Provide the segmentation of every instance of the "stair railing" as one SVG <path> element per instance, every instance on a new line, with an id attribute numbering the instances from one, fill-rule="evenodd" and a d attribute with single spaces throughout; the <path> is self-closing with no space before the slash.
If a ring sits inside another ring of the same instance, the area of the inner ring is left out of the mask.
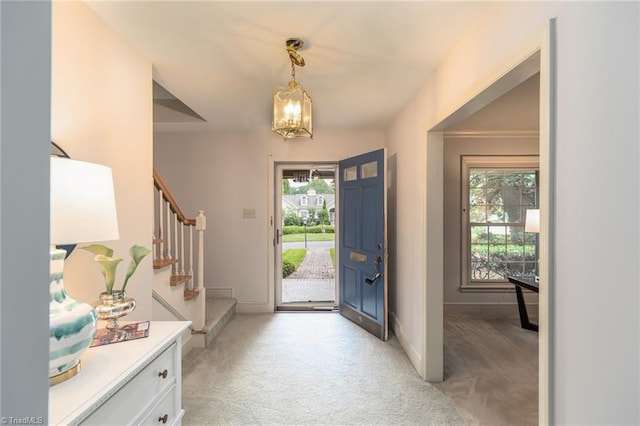
<path id="1" fill-rule="evenodd" d="M 196 218 L 187 218 L 155 168 L 153 174 L 155 191 L 154 236 L 154 264 L 160 267 L 171 266 L 171 286 L 185 284 L 185 301 L 196 297 L 204 292 L 204 232 L 206 228 L 206 218 L 203 211 L 199 211 Z M 194 243 L 194 230 L 197 231 L 198 243 Z M 194 279 L 194 263 L 198 269 Z M 194 247 L 196 247 L 196 255 L 194 258 Z"/>

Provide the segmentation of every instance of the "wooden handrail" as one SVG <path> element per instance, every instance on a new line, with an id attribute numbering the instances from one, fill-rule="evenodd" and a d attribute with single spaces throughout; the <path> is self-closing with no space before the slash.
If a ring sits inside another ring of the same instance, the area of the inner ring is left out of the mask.
<path id="1" fill-rule="evenodd" d="M 155 168 L 153 170 L 154 186 L 158 189 L 162 191 L 163 197 L 169 204 L 171 209 L 177 216 L 179 221 L 185 225 L 190 226 L 195 226 L 197 220 L 191 219 L 186 217 L 180 208 L 172 195 L 164 182 Z"/>

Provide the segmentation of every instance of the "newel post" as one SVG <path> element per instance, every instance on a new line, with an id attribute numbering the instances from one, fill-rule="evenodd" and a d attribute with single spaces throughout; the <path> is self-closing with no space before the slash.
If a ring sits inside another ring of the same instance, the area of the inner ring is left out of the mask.
<path id="1" fill-rule="evenodd" d="M 198 247 L 197 280 L 197 287 L 200 289 L 204 287 L 204 232 L 206 229 L 206 216 L 204 215 L 204 211 L 200 210 L 196 218 L 196 223 L 195 227 L 198 232 Z"/>

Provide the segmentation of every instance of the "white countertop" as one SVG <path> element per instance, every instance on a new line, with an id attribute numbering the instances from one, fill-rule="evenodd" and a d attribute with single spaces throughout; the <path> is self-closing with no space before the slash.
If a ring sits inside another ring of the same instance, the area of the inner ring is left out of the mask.
<path id="1" fill-rule="evenodd" d="M 81 370 L 77 375 L 66 381 L 49 388 L 49 423 L 53 425 L 74 423 L 84 418 L 105 401 L 134 376 L 152 360 L 151 354 L 159 353 L 171 344 L 192 323 L 189 321 L 151 321 L 149 337 L 90 348 L 81 356 Z"/>

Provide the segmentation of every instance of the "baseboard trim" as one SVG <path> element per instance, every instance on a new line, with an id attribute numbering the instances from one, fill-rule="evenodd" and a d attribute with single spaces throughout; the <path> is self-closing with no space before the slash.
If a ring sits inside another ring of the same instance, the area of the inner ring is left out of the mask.
<path id="1" fill-rule="evenodd" d="M 182 360 L 195 348 L 204 348 L 204 339 L 201 335 L 195 334 L 191 334 L 191 330 L 187 330 L 188 333 L 183 334 L 182 339 L 182 349 L 181 354 Z"/>
<path id="2" fill-rule="evenodd" d="M 233 298 L 233 288 L 211 287 L 205 287 L 206 291 L 206 298 L 211 299 L 229 299 Z"/>
<path id="3" fill-rule="evenodd" d="M 498 304 L 492 303 L 481 304 L 477 303 L 445 303 L 443 309 L 444 314 L 494 317 L 503 318 L 519 318 L 518 303 L 502 303 Z M 538 318 L 538 303 L 527 303 L 527 308 L 530 318 Z"/>
<path id="4" fill-rule="evenodd" d="M 251 314 L 266 313 L 274 313 L 274 307 L 267 303 L 258 303 L 244 302 L 242 303 L 238 302 L 236 306 L 236 313 L 240 313 L 242 314 L 247 313 Z"/>
<path id="5" fill-rule="evenodd" d="M 415 348 L 408 339 L 405 333 L 402 324 L 393 311 L 389 313 L 390 326 L 399 343 L 416 371 L 422 378 L 424 375 L 422 369 L 423 364 L 421 355 Z"/>

